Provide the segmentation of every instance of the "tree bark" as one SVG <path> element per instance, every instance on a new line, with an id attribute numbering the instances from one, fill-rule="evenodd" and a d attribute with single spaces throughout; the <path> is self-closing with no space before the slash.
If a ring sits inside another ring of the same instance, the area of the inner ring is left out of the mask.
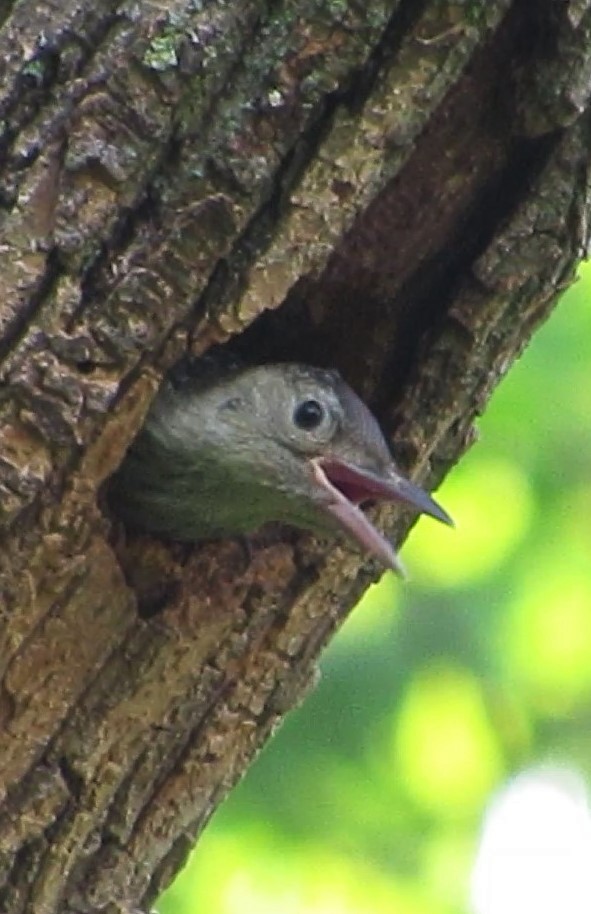
<path id="1" fill-rule="evenodd" d="M 187 347 L 197 354 L 226 341 L 254 360 L 290 359 L 337 367 L 377 412 L 403 468 L 429 486 L 440 480 L 473 439 L 473 420 L 571 276 L 586 244 L 590 136 L 591 12 L 589 0 L 489 0 L 482 2 L 336 0 L 132 3 L 16 0 L 2 15 L 1 256 L 0 343 L 1 642 L 0 741 L 0 910 L 41 914 L 145 909 L 176 873 L 200 830 L 280 720 L 313 682 L 318 654 L 379 569 L 346 547 L 287 530 L 271 539 L 254 536 L 249 549 L 233 541 L 182 548 L 126 533 L 105 507 L 102 489 L 139 426 L 162 373 Z M 378 520 L 399 542 L 408 528 L 409 516 L 387 507 Z"/>

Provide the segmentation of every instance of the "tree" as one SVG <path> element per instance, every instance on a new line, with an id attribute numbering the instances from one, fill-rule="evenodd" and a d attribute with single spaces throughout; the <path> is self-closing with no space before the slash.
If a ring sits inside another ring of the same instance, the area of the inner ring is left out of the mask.
<path id="1" fill-rule="evenodd" d="M 586 242 L 591 12 L 587 3 L 363 3 L 341 2 L 135 5 L 65 3 L 58 13 L 25 0 L 6 14 L 0 34 L 4 64 L 1 467 L 3 543 L 0 572 L 3 617 L 1 874 L 0 908 L 14 912 L 112 911 L 148 906 L 181 864 L 195 836 L 279 721 L 313 683 L 316 656 L 378 570 L 347 548 L 288 531 L 274 542 L 255 537 L 248 555 L 236 541 L 202 545 L 189 550 L 126 534 L 106 510 L 101 490 L 139 426 L 163 370 L 188 346 L 196 353 L 229 340 L 254 359 L 289 358 L 335 366 L 375 409 L 405 470 L 433 485 L 472 441 L 472 420 L 572 275 Z M 379 519 L 398 540 L 408 528 L 408 517 L 387 508 Z"/>

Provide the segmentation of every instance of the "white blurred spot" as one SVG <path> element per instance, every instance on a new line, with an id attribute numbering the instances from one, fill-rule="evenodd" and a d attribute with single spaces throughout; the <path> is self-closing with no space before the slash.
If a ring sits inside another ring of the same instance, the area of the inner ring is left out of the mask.
<path id="1" fill-rule="evenodd" d="M 485 818 L 483 833 L 472 876 L 472 909 L 475 914 L 586 914 L 591 913 L 591 814 L 585 782 L 579 774 L 565 767 L 525 772 L 514 779 L 494 800 Z"/>

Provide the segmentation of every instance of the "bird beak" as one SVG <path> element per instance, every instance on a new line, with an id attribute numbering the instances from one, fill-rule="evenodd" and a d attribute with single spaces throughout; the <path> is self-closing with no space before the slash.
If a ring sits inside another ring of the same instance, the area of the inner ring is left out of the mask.
<path id="1" fill-rule="evenodd" d="M 331 497 L 325 508 L 341 526 L 361 547 L 381 561 L 385 566 L 404 576 L 404 568 L 391 544 L 380 531 L 375 528 L 360 508 L 360 504 L 370 501 L 391 501 L 404 503 L 453 527 L 453 522 L 449 516 L 424 490 L 398 474 L 394 467 L 384 475 L 379 475 L 338 458 L 315 458 L 311 462 L 315 480 Z"/>

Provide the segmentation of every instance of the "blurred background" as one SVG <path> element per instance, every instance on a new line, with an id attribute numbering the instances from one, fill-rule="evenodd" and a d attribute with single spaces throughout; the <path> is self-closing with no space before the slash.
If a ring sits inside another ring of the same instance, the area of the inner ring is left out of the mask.
<path id="1" fill-rule="evenodd" d="M 287 721 L 210 824 L 183 872 L 157 905 L 160 914 L 486 914 L 587 914 L 591 909 L 591 826 L 587 790 L 591 777 L 591 269 L 587 267 L 496 392 L 479 426 L 480 440 L 438 491 L 438 499 L 456 520 L 456 532 L 423 519 L 402 551 L 412 581 L 403 585 L 389 573 L 369 591 L 323 657 L 321 685 Z"/>

